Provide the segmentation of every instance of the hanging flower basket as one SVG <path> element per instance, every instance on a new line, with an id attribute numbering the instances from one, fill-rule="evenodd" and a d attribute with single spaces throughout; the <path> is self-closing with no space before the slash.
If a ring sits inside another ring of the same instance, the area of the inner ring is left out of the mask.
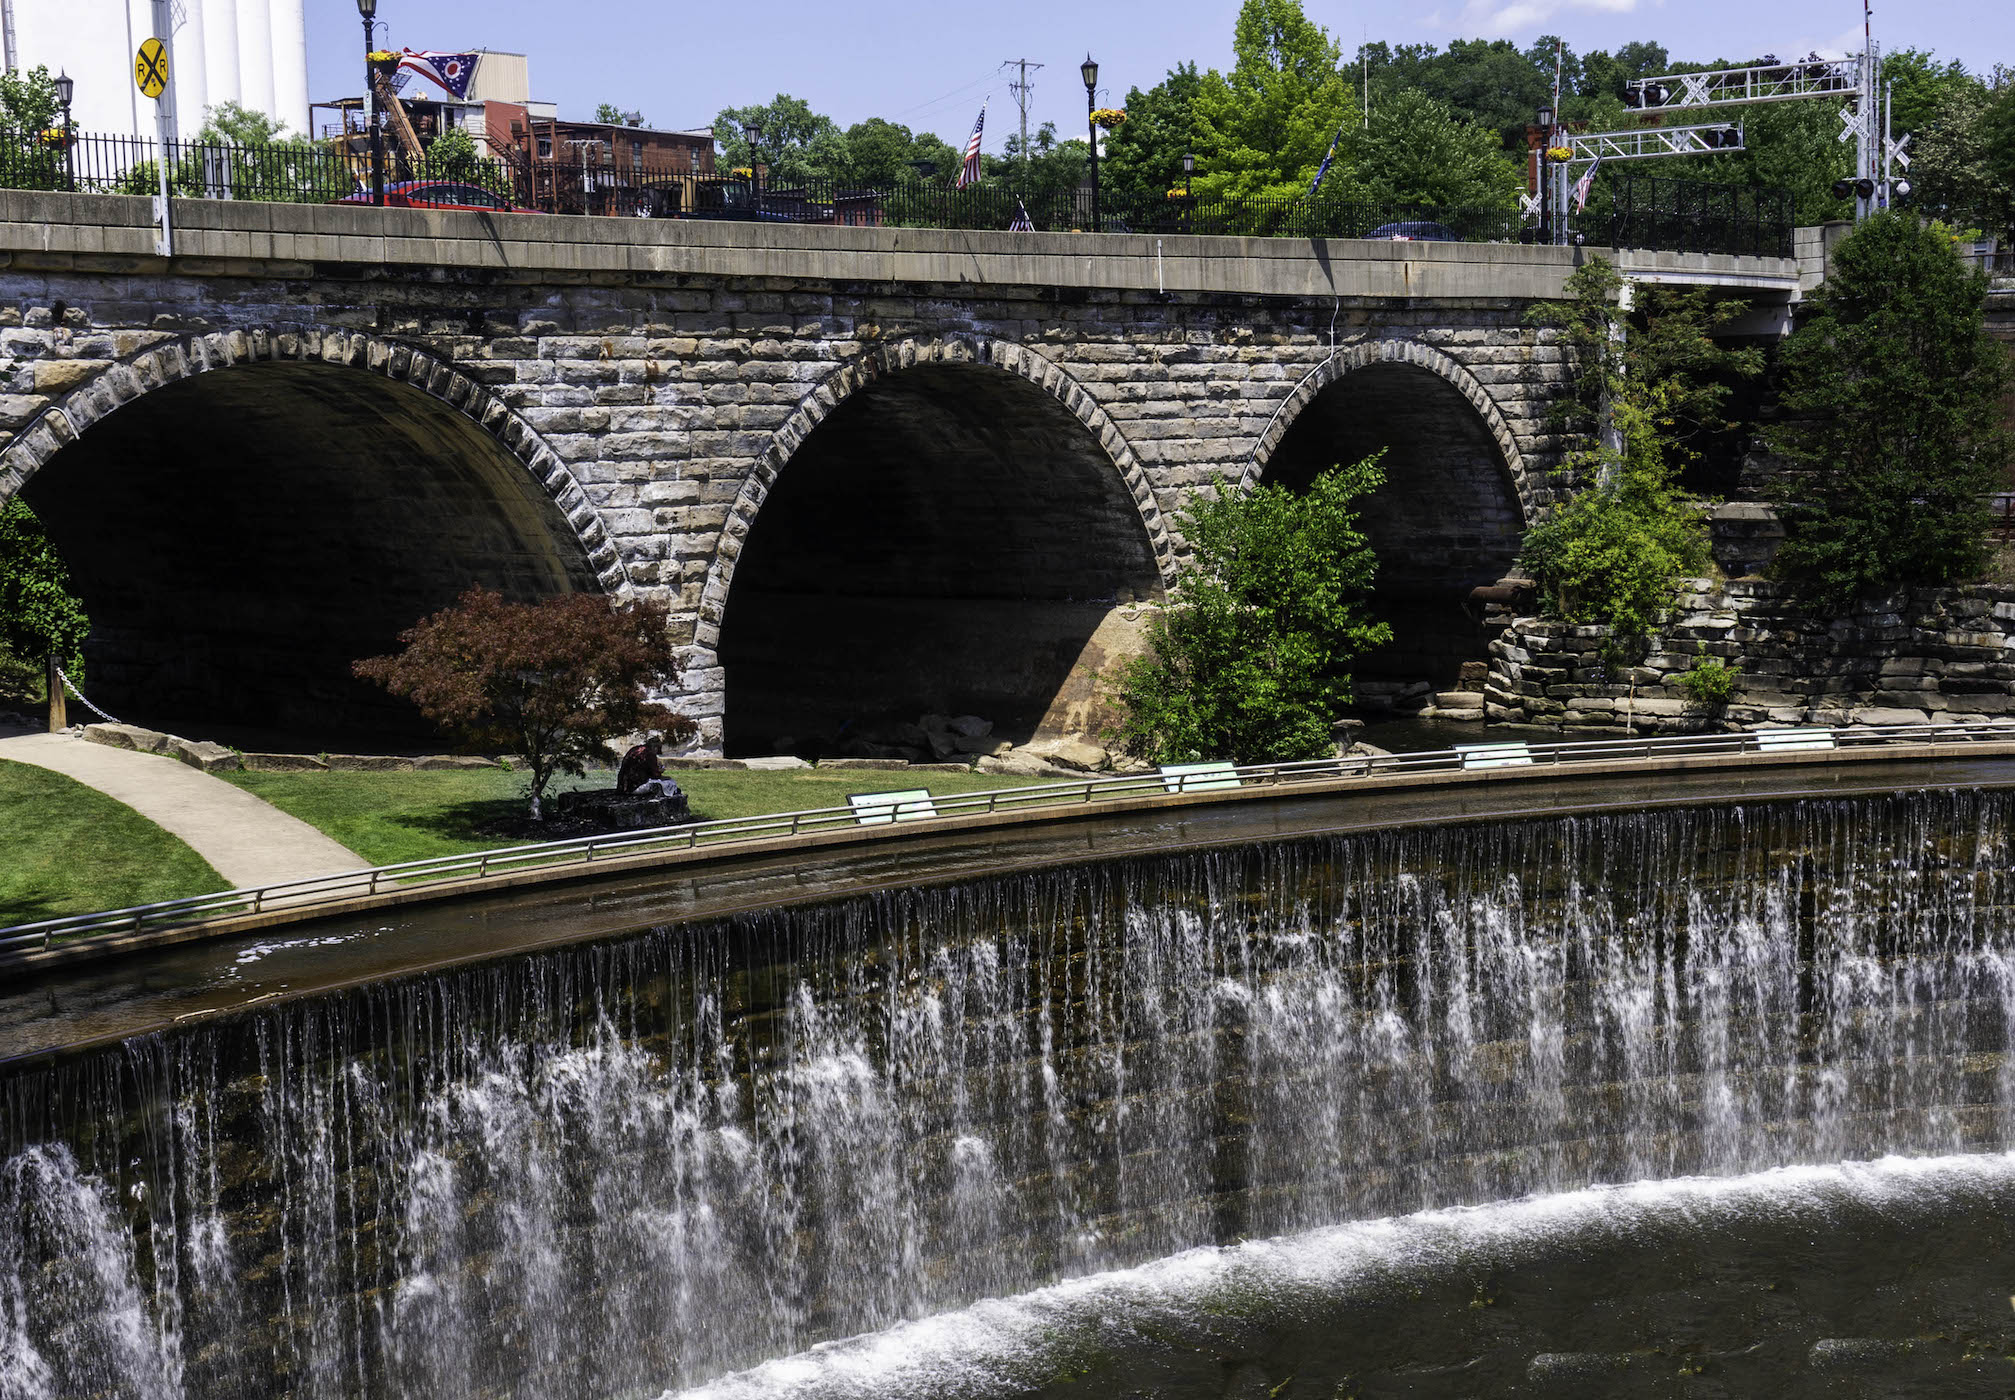
<path id="1" fill-rule="evenodd" d="M 389 78 L 396 72 L 400 61 L 400 55 L 389 51 L 374 51 L 367 54 L 367 63 L 376 73 Z"/>
<path id="2" fill-rule="evenodd" d="M 1545 153 L 1546 158 L 1557 163 L 1564 163 L 1569 161 L 1574 157 L 1571 148 L 1560 146 L 1556 146 L 1547 149 Z"/>
<path id="3" fill-rule="evenodd" d="M 1091 115 L 1095 124 L 1101 128 L 1110 131 L 1125 123 L 1127 119 L 1127 113 L 1122 109 L 1094 109 Z"/>
<path id="4" fill-rule="evenodd" d="M 72 144 L 72 134 L 60 128 L 47 128 L 37 134 L 37 141 L 42 147 L 62 150 Z"/>

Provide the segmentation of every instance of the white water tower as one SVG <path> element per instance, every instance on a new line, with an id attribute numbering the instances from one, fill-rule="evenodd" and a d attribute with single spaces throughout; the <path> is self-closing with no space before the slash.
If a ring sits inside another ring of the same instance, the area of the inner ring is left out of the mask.
<path id="1" fill-rule="evenodd" d="M 304 0 L 173 0 L 174 28 L 171 45 L 174 96 L 180 136 L 187 140 L 203 123 L 205 110 L 228 100 L 271 116 L 294 132 L 306 133 L 309 121 Z M 18 72 L 45 65 L 52 75 L 64 71 L 76 81 L 73 117 L 80 131 L 152 137 L 155 131 L 153 105 L 137 94 L 131 72 L 134 50 L 154 31 L 154 0 L 0 0 L 0 36 L 6 39 L 5 67 Z"/>

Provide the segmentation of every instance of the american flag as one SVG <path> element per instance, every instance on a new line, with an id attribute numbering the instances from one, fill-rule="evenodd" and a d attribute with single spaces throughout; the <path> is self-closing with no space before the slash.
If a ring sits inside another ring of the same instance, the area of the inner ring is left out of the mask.
<path id="1" fill-rule="evenodd" d="M 1021 198 L 1017 196 L 1017 215 L 1008 227 L 1008 231 L 1035 231 L 1032 221 Z"/>
<path id="2" fill-rule="evenodd" d="M 476 52 L 456 53 L 436 51 L 416 51 L 404 49 L 398 67 L 410 70 L 431 81 L 458 98 L 466 98 L 479 56 Z"/>
<path id="3" fill-rule="evenodd" d="M 966 147 L 962 167 L 954 183 L 954 188 L 963 189 L 978 182 L 981 177 L 980 155 L 986 109 L 984 102 Z"/>
<path id="4" fill-rule="evenodd" d="M 1600 163 L 1599 157 L 1576 184 L 1573 191 L 1576 213 L 1584 210 L 1591 191 L 1593 180 Z"/>

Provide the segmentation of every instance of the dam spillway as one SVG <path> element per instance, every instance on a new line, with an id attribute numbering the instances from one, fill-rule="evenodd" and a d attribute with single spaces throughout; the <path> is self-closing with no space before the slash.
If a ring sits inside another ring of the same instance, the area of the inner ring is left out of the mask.
<path id="1" fill-rule="evenodd" d="M 1881 1157 L 2005 1151 L 2015 1107 L 2015 913 L 2008 796 L 1964 790 L 1491 823 L 1107 861 L 691 924 L 293 1002 L 15 1072 L 0 1084 L 0 1397 L 656 1396 L 852 1333 L 1206 1245 L 1595 1185 Z"/>

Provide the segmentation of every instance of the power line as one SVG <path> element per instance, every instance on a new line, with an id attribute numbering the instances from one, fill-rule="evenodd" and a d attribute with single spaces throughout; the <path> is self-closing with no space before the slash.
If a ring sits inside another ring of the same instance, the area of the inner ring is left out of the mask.
<path id="1" fill-rule="evenodd" d="M 995 80 L 999 71 L 998 67 L 988 73 L 946 93 L 941 96 L 893 113 L 891 117 L 901 117 L 939 106 L 968 93 Z"/>
<path id="2" fill-rule="evenodd" d="M 1033 88 L 1028 76 L 1030 68 L 1039 69 L 1045 65 L 1022 58 L 1006 61 L 1003 66 L 1016 66 L 1019 71 L 1019 79 L 1009 84 L 1010 90 L 1014 93 L 1020 112 L 1020 152 L 1026 171 L 1028 160 L 1028 110 Z"/>

